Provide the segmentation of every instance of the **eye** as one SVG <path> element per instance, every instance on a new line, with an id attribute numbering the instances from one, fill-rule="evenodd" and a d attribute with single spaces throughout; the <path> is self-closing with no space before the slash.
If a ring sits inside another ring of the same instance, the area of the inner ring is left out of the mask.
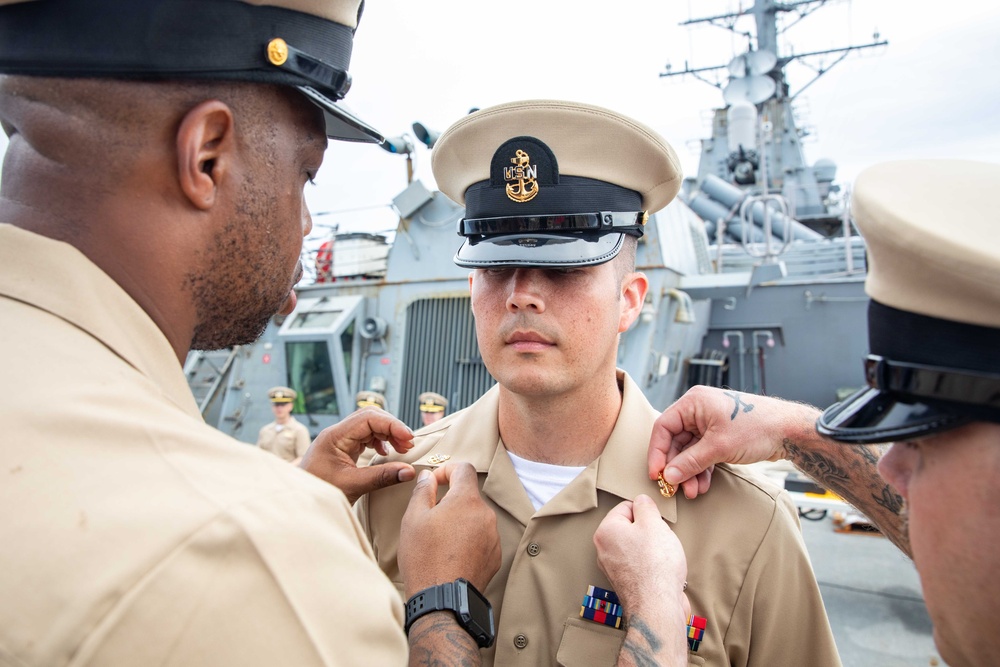
<path id="1" fill-rule="evenodd" d="M 315 186 L 316 184 L 315 178 L 316 176 L 316 172 L 307 172 L 306 175 L 308 184 Z"/>

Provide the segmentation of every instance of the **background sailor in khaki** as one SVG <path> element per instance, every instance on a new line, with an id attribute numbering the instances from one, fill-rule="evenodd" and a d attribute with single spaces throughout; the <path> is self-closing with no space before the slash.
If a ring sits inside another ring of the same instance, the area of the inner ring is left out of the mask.
<path id="1" fill-rule="evenodd" d="M 423 426 L 427 426 L 436 422 L 443 418 L 446 413 L 448 402 L 444 396 L 434 392 L 423 392 L 418 396 L 419 405 L 419 409 Z"/>
<path id="2" fill-rule="evenodd" d="M 0 413 L 4 431 L 0 456 L 0 664 L 23 666 L 263 666 L 404 665 L 409 653 L 398 595 L 377 564 L 343 493 L 323 480 L 206 426 L 181 366 L 190 349 L 213 349 L 252 342 L 276 312 L 291 313 L 303 237 L 312 227 L 302 190 L 322 163 L 329 139 L 377 140 L 377 133 L 339 107 L 361 0 L 270 0 L 269 4 L 167 0 L 38 0 L 0 5 L 0 121 L 9 138 L 0 193 Z M 491 510 L 481 502 L 471 468 L 452 466 L 446 500 L 459 492 L 459 502 L 434 504 L 435 478 L 417 483 L 412 512 L 401 528 L 408 587 L 422 587 L 463 576 L 483 588 L 499 563 Z M 335 481 L 372 482 L 371 470 L 334 465 L 345 446 L 385 439 L 405 451 L 409 430 L 386 414 L 347 420 L 320 435 L 307 454 L 305 467 Z M 461 631 L 450 611 L 421 618 L 408 643 L 414 658 L 478 662 L 476 643 Z M 379 478 L 388 483 L 415 477 L 410 467 L 392 463 Z"/>
<path id="3" fill-rule="evenodd" d="M 385 411 L 386 403 L 385 397 L 381 393 L 368 390 L 357 392 L 356 399 L 356 407 L 360 409 L 368 407 L 374 407 Z"/>
<path id="4" fill-rule="evenodd" d="M 499 383 L 474 404 L 416 438 L 414 450 L 396 458 L 431 468 L 442 460 L 471 462 L 478 472 L 483 495 L 497 513 L 504 563 L 486 591 L 498 614 L 497 643 L 487 658 L 496 665 L 611 665 L 619 654 L 637 664 L 748 665 L 839 665 L 839 658 L 799 528 L 796 510 L 786 493 L 764 480 L 721 464 L 712 475 L 713 492 L 693 503 L 680 495 L 661 497 L 647 475 L 646 448 L 657 415 L 631 377 L 616 369 L 618 338 L 638 317 L 648 285 L 645 275 L 634 272 L 635 250 L 647 216 L 664 207 L 678 191 L 682 178 L 673 149 L 653 130 L 609 110 L 570 102 L 528 101 L 484 109 L 459 120 L 438 139 L 433 156 L 434 175 L 442 192 L 467 208 L 459 229 L 466 238 L 454 261 L 470 270 L 471 301 L 482 360 Z M 356 506 L 381 568 L 399 582 L 397 526 L 407 504 L 403 485 L 371 493 Z M 590 585 L 617 592 L 628 623 L 617 628 L 580 617 Z M 688 617 L 681 604 L 685 579 L 691 613 L 707 620 L 706 634 L 697 649 L 688 651 L 682 633 Z M 659 516 L 621 549 L 629 527 L 638 527 L 646 506 Z M 649 617 L 643 602 L 651 597 L 660 616 Z"/>
<path id="5" fill-rule="evenodd" d="M 258 447 L 292 463 L 298 463 L 308 448 L 311 441 L 307 427 L 299 422 L 291 415 L 293 403 L 298 393 L 287 387 L 275 387 L 269 390 L 268 395 L 276 419 L 260 429 L 257 441 Z"/>

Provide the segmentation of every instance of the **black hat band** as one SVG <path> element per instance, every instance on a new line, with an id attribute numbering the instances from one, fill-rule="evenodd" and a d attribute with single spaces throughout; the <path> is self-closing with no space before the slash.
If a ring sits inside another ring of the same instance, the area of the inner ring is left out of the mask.
<path id="1" fill-rule="evenodd" d="M 529 201 L 522 203 L 514 202 L 508 197 L 504 188 L 492 186 L 488 180 L 476 183 L 469 187 L 465 194 L 466 204 L 466 217 L 473 218 L 530 216 L 561 214 L 590 213 L 596 211 L 642 211 L 642 198 L 639 193 L 610 183 L 588 178 L 562 175 L 558 184 L 541 185 L 538 195 Z"/>
<path id="2" fill-rule="evenodd" d="M 144 0 L 133 2 L 106 0 L 38 0 L 0 7 L 0 71 L 10 74 L 74 77 L 109 77 L 155 79 L 214 79 L 315 87 L 330 99 L 341 99 L 349 86 L 348 70 L 353 42 L 353 28 L 316 16 L 278 7 L 253 5 L 234 0 Z M 286 42 L 292 54 L 282 66 L 269 57 L 268 46 L 276 37 Z"/>
<path id="3" fill-rule="evenodd" d="M 871 299 L 868 312 L 869 330 L 869 349 L 871 353 L 891 360 L 926 366 L 953 369 L 964 369 L 975 373 L 1000 374 L 1000 329 L 946 320 L 897 309 Z"/>

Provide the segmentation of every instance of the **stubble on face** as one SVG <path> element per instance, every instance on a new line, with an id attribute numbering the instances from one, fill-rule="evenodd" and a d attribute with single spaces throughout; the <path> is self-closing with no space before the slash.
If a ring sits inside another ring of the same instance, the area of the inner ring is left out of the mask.
<path id="1" fill-rule="evenodd" d="M 230 219 L 215 237 L 211 248 L 206 251 L 208 261 L 204 269 L 197 273 L 189 273 L 185 281 L 185 288 L 191 292 L 197 309 L 197 323 L 192 342 L 192 350 L 211 350 L 252 343 L 263 333 L 270 318 L 281 308 L 297 276 L 286 275 L 280 242 L 276 239 L 270 218 L 277 209 L 276 199 L 248 178 L 241 188 L 240 202 Z M 302 273 L 300 264 L 296 273 Z"/>
<path id="2" fill-rule="evenodd" d="M 197 317 L 191 349 L 211 350 L 252 343 L 260 337 L 271 317 L 281 309 L 294 285 L 302 275 L 301 259 L 302 227 L 301 192 L 298 199 L 281 194 L 288 188 L 302 188 L 295 176 L 301 169 L 295 151 L 283 150 L 281 144 L 289 139 L 277 130 L 292 125 L 301 134 L 311 137 L 301 126 L 310 120 L 300 110 L 287 113 L 289 99 L 296 105 L 306 105 L 314 120 L 318 111 L 294 94 L 276 87 L 268 94 L 255 90 L 252 97 L 243 99 L 246 111 L 243 121 L 242 153 L 245 157 L 241 183 L 231 214 L 197 264 L 199 268 L 186 276 L 183 287 L 192 294 Z M 315 150 L 322 156 L 325 140 Z"/>

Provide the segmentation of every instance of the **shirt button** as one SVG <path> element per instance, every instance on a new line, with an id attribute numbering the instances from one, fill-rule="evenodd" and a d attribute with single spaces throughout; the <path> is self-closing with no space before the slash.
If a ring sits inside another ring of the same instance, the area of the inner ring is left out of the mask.
<path id="1" fill-rule="evenodd" d="M 516 648 L 521 649 L 525 648 L 528 642 L 527 637 L 522 634 L 517 634 L 514 639 L 514 644 Z"/>
<path id="2" fill-rule="evenodd" d="M 527 547 L 527 552 L 531 557 L 537 556 L 540 552 L 540 547 L 537 543 L 531 542 Z"/>

